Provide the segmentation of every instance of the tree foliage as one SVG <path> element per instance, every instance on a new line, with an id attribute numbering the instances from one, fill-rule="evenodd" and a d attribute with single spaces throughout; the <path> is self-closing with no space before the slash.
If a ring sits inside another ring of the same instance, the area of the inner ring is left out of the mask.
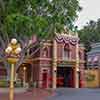
<path id="1" fill-rule="evenodd" d="M 91 20 L 89 23 L 88 22 L 86 26 L 84 26 L 84 28 L 80 30 L 79 29 L 79 34 L 81 42 L 85 44 L 87 52 L 88 51 L 91 49 L 91 44 L 93 43 L 100 42 L 100 19 L 99 19 L 96 21 Z"/>
<path id="2" fill-rule="evenodd" d="M 78 13 L 81 9 L 81 7 L 79 5 L 79 1 L 77 0 L 0 0 L 0 47 L 2 52 L 0 52 L 0 58 L 4 58 L 4 51 L 7 46 L 7 45 L 12 37 L 16 37 L 21 43 L 23 47 L 22 49 L 23 53 L 24 51 L 23 56 L 25 56 L 25 50 L 29 49 L 30 45 L 29 46 L 29 41 L 32 36 L 33 35 L 35 34 L 40 40 L 42 39 L 46 39 L 54 34 L 55 30 L 57 31 L 61 31 L 66 24 L 71 30 L 73 27 L 73 23 L 77 17 L 77 11 Z M 33 43 L 31 46 L 34 46 Z"/>
<path id="3" fill-rule="evenodd" d="M 0 17 L 2 21 L 2 29 L 9 34 L 20 33 L 25 35 L 30 36 L 34 33 L 41 37 L 43 34 L 43 39 L 46 33 L 47 34 L 49 32 L 53 33 L 55 29 L 60 31 L 63 26 L 66 25 L 71 28 L 73 22 L 77 16 L 77 11 L 81 10 L 80 9 L 78 0 L 1 0 L 2 3 L 0 13 L 1 14 Z"/>

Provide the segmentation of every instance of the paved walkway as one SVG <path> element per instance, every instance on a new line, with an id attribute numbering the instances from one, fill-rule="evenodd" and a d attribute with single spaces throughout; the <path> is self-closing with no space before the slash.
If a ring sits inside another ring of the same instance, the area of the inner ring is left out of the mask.
<path id="1" fill-rule="evenodd" d="M 45 100 L 100 100 L 100 88 L 96 89 L 92 89 L 84 88 L 83 89 L 81 88 L 77 89 L 73 88 L 60 88 L 55 90 L 56 94 L 56 95 L 48 97 L 49 98 Z"/>
<path id="2" fill-rule="evenodd" d="M 30 89 L 32 90 L 22 92 L 21 88 L 19 92 L 18 93 L 18 89 L 17 91 L 14 95 L 14 97 L 15 99 L 13 100 L 46 100 L 47 97 L 53 95 L 53 92 L 51 90 L 41 89 L 36 88 L 34 89 Z M 9 93 L 7 92 L 3 93 L 5 92 L 0 91 L 0 100 L 9 100 Z"/>
<path id="3" fill-rule="evenodd" d="M 14 92 L 17 93 L 21 93 L 26 92 L 26 88 L 14 88 Z M 9 88 L 0 88 L 0 93 L 8 93 L 9 92 Z"/>

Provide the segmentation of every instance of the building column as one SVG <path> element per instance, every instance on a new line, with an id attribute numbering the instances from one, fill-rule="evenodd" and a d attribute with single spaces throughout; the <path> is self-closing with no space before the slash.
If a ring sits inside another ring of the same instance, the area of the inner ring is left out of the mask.
<path id="1" fill-rule="evenodd" d="M 31 81 L 33 84 L 33 63 L 31 63 Z"/>
<path id="2" fill-rule="evenodd" d="M 53 41 L 53 60 L 52 73 L 52 88 L 56 88 L 56 82 L 57 78 L 56 80 L 57 76 L 57 43 L 55 39 Z"/>
<path id="3" fill-rule="evenodd" d="M 76 60 L 75 73 L 75 88 L 79 88 L 79 43 L 77 43 L 76 46 Z"/>

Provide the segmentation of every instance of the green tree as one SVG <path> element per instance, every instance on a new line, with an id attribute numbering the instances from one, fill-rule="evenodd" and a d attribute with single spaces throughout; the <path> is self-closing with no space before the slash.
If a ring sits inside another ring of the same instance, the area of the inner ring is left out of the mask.
<path id="1" fill-rule="evenodd" d="M 99 30 L 100 25 L 99 25 L 98 21 L 96 22 L 92 20 L 88 23 L 86 24 L 88 25 L 84 26 L 84 28 L 78 31 L 80 39 L 81 42 L 85 44 L 86 50 L 87 51 L 89 51 L 91 48 L 91 44 L 93 43 L 100 42 L 100 34 L 99 32 L 100 28 Z M 98 23 L 98 24 L 97 25 L 97 23 Z"/>
<path id="2" fill-rule="evenodd" d="M 80 30 L 79 29 L 79 34 L 81 42 L 85 44 L 86 48 L 86 51 L 89 51 L 91 48 L 91 44 L 93 43 L 100 42 L 100 18 L 96 21 L 91 20 L 89 23 L 88 22 L 86 26 L 84 26 L 84 28 Z"/>
<path id="3" fill-rule="evenodd" d="M 81 9 L 81 8 L 79 5 L 79 1 L 77 0 L 0 0 L 0 44 L 1 50 L 0 54 L 2 59 L 5 59 L 4 52 L 5 49 L 7 45 L 12 37 L 16 37 L 21 43 L 23 47 L 22 50 L 22 55 L 23 55 L 20 61 L 24 61 L 25 55 L 25 53 L 29 47 L 36 46 L 34 45 L 39 45 L 38 43 L 34 44 L 29 44 L 29 41 L 32 36 L 33 35 L 35 34 L 39 39 L 40 42 L 42 39 L 46 39 L 45 40 L 49 37 L 52 37 L 54 34 L 55 30 L 58 32 L 60 32 L 66 24 L 70 29 L 72 29 L 74 20 L 78 17 L 77 14 Z"/>

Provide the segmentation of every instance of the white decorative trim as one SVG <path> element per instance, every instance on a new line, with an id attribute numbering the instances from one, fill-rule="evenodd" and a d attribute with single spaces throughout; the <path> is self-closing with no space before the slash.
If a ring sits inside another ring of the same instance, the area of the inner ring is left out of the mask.
<path id="1" fill-rule="evenodd" d="M 56 34 L 56 38 L 55 36 L 56 41 L 60 43 L 64 42 L 65 44 L 72 43 L 70 44 L 74 45 L 78 44 L 79 40 L 79 38 L 75 36 L 70 36 L 66 34 L 65 35 L 61 34 Z"/>

